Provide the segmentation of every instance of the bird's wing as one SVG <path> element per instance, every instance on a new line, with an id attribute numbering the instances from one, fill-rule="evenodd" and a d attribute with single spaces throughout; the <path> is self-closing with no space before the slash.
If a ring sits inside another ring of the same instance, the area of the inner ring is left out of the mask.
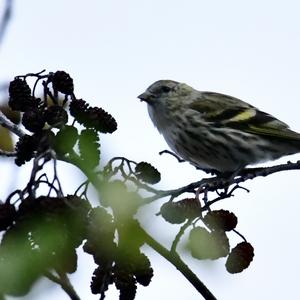
<path id="1" fill-rule="evenodd" d="M 190 104 L 190 108 L 200 112 L 202 116 L 206 121 L 211 122 L 216 122 L 228 120 L 232 118 L 240 117 L 246 119 L 250 117 L 245 111 L 249 109 L 255 108 L 249 104 L 239 99 L 226 95 L 218 93 L 208 92 L 202 92 L 195 94 L 194 101 Z M 251 110 L 248 111 L 251 113 Z"/>
<path id="2" fill-rule="evenodd" d="M 281 139 L 300 140 L 300 134 L 289 129 L 288 125 L 269 114 L 259 110 L 253 106 L 239 99 L 222 94 L 209 92 L 201 92 L 201 96 L 197 98 L 190 104 L 190 108 L 201 113 L 201 118 L 206 121 L 220 127 L 221 126 L 242 130 L 242 131 L 254 134 L 280 138 Z"/>

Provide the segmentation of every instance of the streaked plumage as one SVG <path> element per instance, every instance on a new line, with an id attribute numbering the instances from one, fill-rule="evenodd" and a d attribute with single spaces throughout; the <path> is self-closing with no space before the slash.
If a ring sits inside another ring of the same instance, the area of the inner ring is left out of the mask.
<path id="1" fill-rule="evenodd" d="M 288 125 L 269 114 L 261 111 L 255 107 L 239 99 L 222 94 L 211 92 L 200 92 L 185 84 L 170 80 L 159 80 L 151 85 L 145 92 L 138 97 L 143 101 L 147 102 L 149 114 L 153 122 L 172 150 L 181 157 L 201 169 L 222 172 L 234 172 L 249 165 L 278 158 L 282 156 L 300 152 L 300 134 L 289 129 Z"/>

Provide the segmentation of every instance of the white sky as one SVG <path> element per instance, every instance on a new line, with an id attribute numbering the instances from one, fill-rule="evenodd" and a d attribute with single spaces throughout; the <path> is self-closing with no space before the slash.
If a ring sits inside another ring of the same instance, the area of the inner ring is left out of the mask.
<path id="1" fill-rule="evenodd" d="M 287 122 L 294 129 L 300 131 L 299 105 L 300 51 L 300 2 L 295 0 L 208 1 L 200 0 L 112 0 L 108 1 L 94 0 L 81 1 L 63 0 L 40 1 L 34 0 L 15 0 L 13 19 L 0 50 L 0 82 L 10 80 L 16 75 L 30 72 L 64 70 L 70 73 L 75 82 L 76 95 L 107 110 L 118 120 L 119 128 L 118 132 L 101 138 L 105 143 L 107 158 L 120 155 L 140 161 L 144 160 L 153 163 L 162 172 L 163 180 L 157 187 L 167 189 L 181 186 L 204 176 L 187 164 L 178 164 L 169 156 L 159 156 L 158 152 L 167 148 L 163 139 L 154 128 L 148 116 L 145 105 L 136 98 L 153 81 L 167 78 L 185 82 L 198 89 L 222 92 L 245 100 Z M 225 201 L 219 206 L 234 211 L 239 217 L 238 228 L 255 247 L 255 258 L 249 269 L 238 275 L 227 275 L 223 259 L 210 264 L 185 257 L 186 261 L 218 298 L 223 300 L 242 299 L 296 299 L 298 294 L 300 258 L 299 229 L 299 172 L 292 171 L 249 182 L 245 186 L 251 190 L 250 195 L 239 190 L 234 198 Z M 160 299 L 201 299 L 190 284 L 171 266 L 153 252 L 149 251 L 155 271 L 154 280 L 148 288 L 138 288 L 137 300 Z M 152 209 L 145 212 L 149 231 L 166 243 L 171 240 L 175 232 L 173 228 L 154 215 Z M 73 276 L 74 283 L 83 299 L 99 299 L 89 293 L 89 281 L 92 270 L 85 258 L 80 266 L 83 276 Z M 6 192 L 4 188 L 15 183 L 16 169 L 6 168 L 0 170 L 1 182 L 6 181 L 0 189 L 0 197 L 4 198 Z M 38 299 L 69 299 L 59 288 L 49 291 Z M 117 299 L 116 294 L 109 294 L 108 299 Z"/>

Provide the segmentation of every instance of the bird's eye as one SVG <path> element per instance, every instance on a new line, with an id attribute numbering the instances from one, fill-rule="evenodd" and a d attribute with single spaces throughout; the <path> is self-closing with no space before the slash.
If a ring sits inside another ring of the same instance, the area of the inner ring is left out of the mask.
<path id="1" fill-rule="evenodd" d="M 171 91 L 171 88 L 167 86 L 162 86 L 161 88 L 162 92 L 167 93 Z"/>

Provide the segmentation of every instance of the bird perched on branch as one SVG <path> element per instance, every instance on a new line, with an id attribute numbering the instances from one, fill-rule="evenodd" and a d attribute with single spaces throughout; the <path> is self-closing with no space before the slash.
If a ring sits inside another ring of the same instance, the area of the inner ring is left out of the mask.
<path id="1" fill-rule="evenodd" d="M 148 104 L 148 111 L 153 123 L 164 137 L 169 146 L 177 155 L 199 168 L 209 172 L 220 173 L 235 173 L 249 165 L 276 159 L 283 156 L 300 152 L 300 134 L 290 129 L 288 125 L 274 117 L 239 99 L 219 93 L 198 91 L 186 84 L 170 80 L 159 80 L 149 86 L 145 92 L 137 97 Z"/>

